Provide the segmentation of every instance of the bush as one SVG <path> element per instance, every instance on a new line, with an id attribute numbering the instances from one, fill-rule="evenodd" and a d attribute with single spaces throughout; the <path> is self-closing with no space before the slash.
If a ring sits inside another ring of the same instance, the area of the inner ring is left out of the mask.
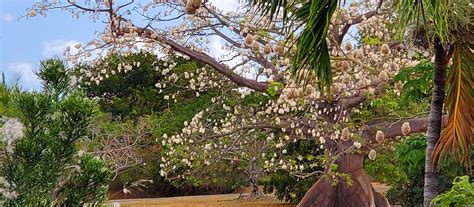
<path id="1" fill-rule="evenodd" d="M 387 193 L 387 198 L 391 204 L 397 204 L 410 207 L 417 206 L 421 206 L 423 202 L 424 174 L 424 167 L 426 144 L 426 138 L 422 135 L 410 137 L 395 145 L 395 149 L 392 151 L 388 149 L 379 151 L 385 152 L 380 155 L 374 160 L 366 160 L 365 167 L 371 178 L 380 182 L 388 184 L 391 188 Z M 457 166 L 446 162 L 440 164 L 438 177 L 439 187 L 439 191 L 443 192 L 451 188 L 451 183 L 455 177 L 466 173 L 462 166 Z"/>
<path id="2" fill-rule="evenodd" d="M 463 177 L 458 177 L 454 179 L 453 183 L 453 187 L 448 191 L 444 193 L 439 195 L 431 201 L 436 206 L 469 206 L 474 205 L 474 183 L 469 181 L 469 176 L 461 176 Z"/>
<path id="3" fill-rule="evenodd" d="M 97 107 L 94 102 L 85 98 L 83 94 L 69 88 L 69 81 L 64 64 L 58 60 L 46 60 L 41 63 L 42 67 L 40 73 L 45 91 L 40 93 L 36 92 L 20 92 L 14 95 L 13 104 L 21 114 L 20 119 L 10 119 L 6 121 L 2 128 L 3 139 L 6 145 L 5 150 L 5 158 L 2 164 L 1 172 L 4 177 L 2 192 L 7 206 L 52 206 L 56 205 L 77 206 L 84 204 L 96 205 L 104 199 L 110 177 L 110 173 L 106 167 L 104 162 L 89 156 L 75 156 L 78 154 L 76 143 L 89 133 L 88 129 Z"/>

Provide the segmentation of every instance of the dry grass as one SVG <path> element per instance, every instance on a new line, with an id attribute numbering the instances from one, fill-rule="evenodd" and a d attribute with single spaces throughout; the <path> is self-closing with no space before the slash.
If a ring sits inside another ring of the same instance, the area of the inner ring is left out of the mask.
<path id="1" fill-rule="evenodd" d="M 190 196 L 163 198 L 141 199 L 112 200 L 108 201 L 107 207 L 114 207 L 114 203 L 119 203 L 121 207 L 191 207 L 295 207 L 296 205 L 287 204 L 278 200 L 272 195 L 267 194 L 262 198 L 255 200 L 238 200 L 239 194 L 222 194 L 220 195 L 212 195 Z M 380 193 L 385 194 L 389 187 L 385 185 L 375 182 L 373 182 L 374 189 Z M 249 190 L 243 191 L 246 193 L 250 192 Z"/>
<path id="2" fill-rule="evenodd" d="M 214 195 L 194 196 L 174 197 L 168 198 L 146 199 L 115 200 L 109 201 L 107 206 L 114 206 L 113 203 L 120 203 L 120 207 L 165 207 L 163 206 L 172 207 L 223 207 L 225 206 L 234 207 L 291 207 L 296 206 L 283 203 L 270 195 L 266 195 L 265 197 L 255 200 L 239 200 L 238 198 L 239 194 L 224 194 L 222 195 Z"/>

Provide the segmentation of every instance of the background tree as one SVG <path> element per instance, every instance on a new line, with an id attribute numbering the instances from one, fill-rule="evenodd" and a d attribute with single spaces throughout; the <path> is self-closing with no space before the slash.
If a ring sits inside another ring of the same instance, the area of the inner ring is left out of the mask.
<path id="1" fill-rule="evenodd" d="M 81 71 L 99 72 L 102 70 L 110 70 L 110 68 L 114 68 L 127 64 L 134 68 L 120 70 L 115 74 L 108 74 L 106 78 L 100 84 L 96 84 L 93 80 L 91 84 L 86 84 L 86 78 L 80 79 L 79 83 L 86 93 L 88 97 L 93 97 L 98 98 L 101 111 L 111 114 L 114 118 L 118 117 L 122 119 L 133 118 L 143 115 L 150 115 L 154 112 L 159 112 L 166 108 L 167 104 L 163 97 L 162 93 L 158 93 L 159 89 L 154 86 L 163 76 L 161 73 L 162 66 L 156 56 L 148 53 L 137 53 L 125 56 L 113 55 L 107 57 L 107 59 L 93 65 L 80 65 L 75 67 L 75 72 L 80 78 Z"/>
<path id="2" fill-rule="evenodd" d="M 115 198 L 124 197 L 131 198 L 165 196 L 229 192 L 237 187 L 236 182 L 240 182 L 240 177 L 235 175 L 234 180 L 220 174 L 214 182 L 169 182 L 159 175 L 160 170 L 161 136 L 180 131 L 184 126 L 184 122 L 191 119 L 198 112 L 211 104 L 211 97 L 219 92 L 213 87 L 208 90 L 202 87 L 200 91 L 190 90 L 187 78 L 182 80 L 168 79 L 166 70 L 168 70 L 167 63 L 151 53 L 140 52 L 126 55 L 113 54 L 101 61 L 93 64 L 85 64 L 76 66 L 74 70 L 80 86 L 90 98 L 98 100 L 101 109 L 104 113 L 94 121 L 91 136 L 85 142 L 84 148 L 92 148 L 94 154 L 103 158 L 107 162 L 113 173 L 113 181 L 110 186 Z M 189 78 L 205 67 L 201 64 L 178 56 L 172 57 L 176 76 Z M 115 70 L 113 74 L 109 73 L 100 80 L 98 84 L 87 75 L 89 74 Z"/>

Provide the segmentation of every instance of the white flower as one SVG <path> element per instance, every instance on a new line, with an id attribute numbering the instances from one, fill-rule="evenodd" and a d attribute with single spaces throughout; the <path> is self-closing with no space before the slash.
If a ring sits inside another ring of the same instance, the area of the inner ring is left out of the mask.
<path id="1" fill-rule="evenodd" d="M 17 197 L 18 195 L 19 194 L 13 191 L 12 192 L 6 191 L 4 191 L 3 194 L 4 197 L 8 199 L 13 199 Z"/>
<path id="2" fill-rule="evenodd" d="M 13 147 L 12 145 L 14 141 L 21 139 L 24 135 L 23 128 L 24 130 L 24 125 L 16 118 L 10 118 L 5 122 L 1 129 L 2 133 L 3 140 L 7 147 L 7 151 L 11 152 L 13 151 Z"/>
<path id="3" fill-rule="evenodd" d="M 131 191 L 126 188 L 124 188 L 123 191 L 124 194 L 131 194 Z"/>
<path id="4" fill-rule="evenodd" d="M 376 134 L 376 141 L 378 142 L 382 142 L 384 139 L 384 133 L 381 131 L 377 131 Z"/>
<path id="5" fill-rule="evenodd" d="M 369 159 L 374 160 L 376 157 L 376 151 L 372 149 L 372 151 L 371 149 L 368 155 Z"/>
<path id="6" fill-rule="evenodd" d="M 351 42 L 347 42 L 344 47 L 346 48 L 344 49 L 348 51 L 352 50 L 352 46 Z"/>
<path id="7" fill-rule="evenodd" d="M 342 131 L 341 135 L 341 139 L 345 141 L 349 140 L 350 133 L 348 128 L 344 128 Z"/>
<path id="8" fill-rule="evenodd" d="M 383 70 L 379 73 L 378 78 L 378 80 L 381 82 L 387 82 L 389 78 L 387 72 Z"/>
<path id="9" fill-rule="evenodd" d="M 390 47 L 386 44 L 384 44 L 382 45 L 380 50 L 382 54 L 386 55 L 390 54 L 391 50 L 390 52 Z"/>
<path id="10" fill-rule="evenodd" d="M 69 86 L 73 87 L 76 86 L 77 82 L 77 77 L 74 75 L 72 75 L 69 81 Z"/>
<path id="11" fill-rule="evenodd" d="M 353 144 L 353 145 L 356 149 L 360 149 L 361 147 L 361 143 L 355 141 Z"/>
<path id="12" fill-rule="evenodd" d="M 401 131 L 403 135 L 405 135 L 409 134 L 411 130 L 410 125 L 408 122 L 404 122 L 401 127 Z"/>
<path id="13" fill-rule="evenodd" d="M 204 148 L 206 149 L 204 150 L 211 150 L 212 149 L 212 145 L 209 143 L 207 144 L 206 144 Z"/>

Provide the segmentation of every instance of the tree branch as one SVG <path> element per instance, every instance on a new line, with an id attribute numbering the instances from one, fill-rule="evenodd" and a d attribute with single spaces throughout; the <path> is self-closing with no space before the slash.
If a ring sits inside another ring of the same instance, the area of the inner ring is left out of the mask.
<path id="1" fill-rule="evenodd" d="M 383 131 L 385 135 L 384 137 L 385 139 L 390 138 L 395 138 L 399 136 L 403 136 L 401 129 L 402 124 L 406 122 L 410 124 L 410 130 L 409 134 L 413 134 L 417 133 L 426 132 L 428 124 L 428 118 L 416 118 L 412 119 L 405 119 L 390 123 L 383 123 L 371 125 L 363 128 L 362 137 L 370 141 L 375 141 L 375 135 L 377 130 Z M 443 118 L 442 128 L 446 127 L 447 123 L 447 119 Z"/>
<path id="2" fill-rule="evenodd" d="M 233 82 L 239 86 L 245 87 L 261 92 L 266 92 L 267 86 L 268 88 L 268 83 L 262 82 L 258 82 L 254 80 L 245 78 L 236 74 L 231 70 L 229 69 L 227 65 L 218 62 L 213 58 L 206 54 L 194 51 L 191 49 L 177 43 L 163 36 L 159 36 L 153 37 L 154 31 L 150 29 L 140 28 L 138 27 L 134 30 L 143 37 L 154 40 L 160 43 L 168 46 L 175 51 L 188 56 L 198 61 L 206 64 L 215 69 L 216 71 L 230 79 Z M 122 30 L 121 31 L 117 31 L 118 35 L 122 35 L 128 32 Z"/>

